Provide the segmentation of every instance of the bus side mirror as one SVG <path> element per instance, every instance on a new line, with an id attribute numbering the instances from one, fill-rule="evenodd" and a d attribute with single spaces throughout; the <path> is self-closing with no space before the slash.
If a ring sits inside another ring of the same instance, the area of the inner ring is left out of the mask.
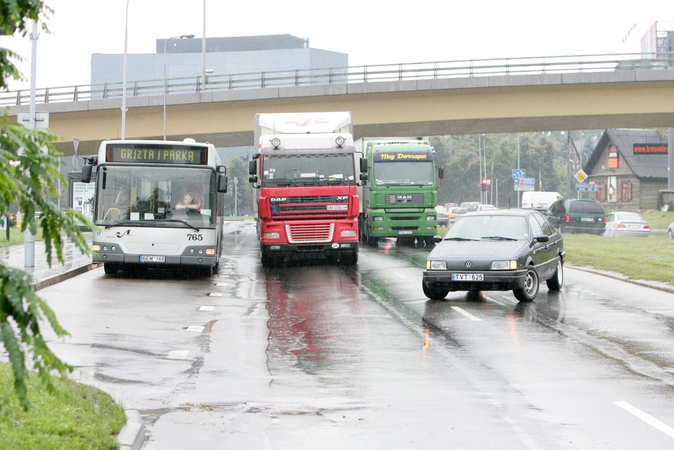
<path id="1" fill-rule="evenodd" d="M 248 162 L 249 168 L 249 175 L 256 175 L 257 173 L 257 161 L 255 160 L 251 160 Z"/>
<path id="2" fill-rule="evenodd" d="M 81 182 L 84 183 L 90 183 L 92 175 L 92 172 L 93 166 L 89 165 L 84 165 L 82 169 Z"/>
<path id="3" fill-rule="evenodd" d="M 218 186 L 217 188 L 218 192 L 225 193 L 227 192 L 228 184 L 228 178 L 227 176 L 223 174 L 219 174 L 218 177 Z"/>

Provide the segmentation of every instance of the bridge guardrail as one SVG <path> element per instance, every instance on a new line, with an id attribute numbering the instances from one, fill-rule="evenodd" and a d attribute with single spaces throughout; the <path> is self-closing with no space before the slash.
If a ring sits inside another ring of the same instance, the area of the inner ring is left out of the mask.
<path id="1" fill-rule="evenodd" d="M 510 58 L 354 66 L 319 69 L 308 69 L 229 74 L 212 74 L 205 77 L 205 92 L 317 85 L 343 84 L 461 78 L 496 76 L 606 72 L 621 70 L 653 70 L 674 69 L 674 53 L 658 53 L 656 58 L 644 58 L 642 54 L 625 54 L 586 55 Z M 36 89 L 36 103 L 76 102 L 101 99 L 122 98 L 124 86 L 121 81 L 107 84 L 54 87 Z M 154 95 L 173 94 L 196 93 L 202 90 L 202 76 L 147 80 L 127 82 L 126 91 L 127 98 Z M 27 105 L 30 101 L 30 90 L 0 92 L 0 106 Z"/>

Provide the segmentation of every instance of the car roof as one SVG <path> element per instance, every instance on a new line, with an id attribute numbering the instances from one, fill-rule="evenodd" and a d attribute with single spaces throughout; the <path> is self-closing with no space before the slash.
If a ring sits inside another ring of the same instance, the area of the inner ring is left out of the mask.
<path id="1" fill-rule="evenodd" d="M 498 215 L 507 216 L 525 216 L 537 213 L 537 214 L 541 214 L 538 211 L 529 209 L 492 209 L 494 210 L 480 211 L 475 211 L 469 212 L 463 216 L 494 216 Z"/>

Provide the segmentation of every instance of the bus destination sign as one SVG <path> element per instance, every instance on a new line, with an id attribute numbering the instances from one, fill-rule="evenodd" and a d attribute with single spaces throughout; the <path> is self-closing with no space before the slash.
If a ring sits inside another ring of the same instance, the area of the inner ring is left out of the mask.
<path id="1" fill-rule="evenodd" d="M 390 162 L 411 161 L 433 161 L 433 152 L 411 152 L 401 151 L 399 152 L 378 152 L 373 155 L 374 161 Z"/>
<path id="2" fill-rule="evenodd" d="M 207 164 L 207 147 L 181 146 L 165 146 L 153 144 L 152 145 L 144 144 L 130 145 L 128 142 L 123 144 L 108 144 L 106 154 L 106 162 L 146 163 L 169 164 L 177 164 L 200 165 Z"/>

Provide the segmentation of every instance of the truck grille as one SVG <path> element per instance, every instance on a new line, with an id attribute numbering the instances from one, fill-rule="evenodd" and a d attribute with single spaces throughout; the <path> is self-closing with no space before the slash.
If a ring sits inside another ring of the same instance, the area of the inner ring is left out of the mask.
<path id="1" fill-rule="evenodd" d="M 416 221 L 421 219 L 420 217 L 416 216 L 402 216 L 398 217 L 394 216 L 389 218 L 392 221 Z"/>
<path id="2" fill-rule="evenodd" d="M 424 194 L 386 194 L 385 197 L 385 204 L 424 204 Z"/>
<path id="3" fill-rule="evenodd" d="M 330 242 L 332 241 L 334 230 L 334 223 L 327 223 L 325 224 L 305 224 L 307 225 L 289 224 L 286 225 L 286 233 L 290 243 L 307 243 Z"/>
<path id="4" fill-rule="evenodd" d="M 339 218 L 348 216 L 349 196 L 343 196 L 305 196 L 287 197 L 281 202 L 270 202 L 272 216 L 277 216 L 298 218 L 307 217 L 325 217 L 327 216 Z"/>

